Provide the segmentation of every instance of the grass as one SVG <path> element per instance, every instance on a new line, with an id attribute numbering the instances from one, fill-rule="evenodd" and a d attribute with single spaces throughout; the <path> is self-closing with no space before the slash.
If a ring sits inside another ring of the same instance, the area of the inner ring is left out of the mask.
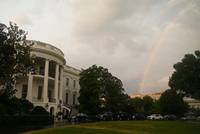
<path id="1" fill-rule="evenodd" d="M 24 133 L 25 134 L 199 134 L 200 132 L 200 122 L 190 122 L 170 121 L 113 121 L 111 122 L 105 122 L 89 123 L 78 125 L 70 125 L 62 127 L 46 129 L 41 130 L 37 131 L 33 131 Z"/>

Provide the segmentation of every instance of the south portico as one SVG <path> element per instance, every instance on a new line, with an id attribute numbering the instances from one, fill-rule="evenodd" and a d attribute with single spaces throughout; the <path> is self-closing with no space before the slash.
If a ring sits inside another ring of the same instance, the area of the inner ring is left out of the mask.
<path id="1" fill-rule="evenodd" d="M 64 58 L 64 54 L 57 48 L 49 44 L 37 41 L 31 41 L 28 43 L 33 43 L 33 45 L 31 48 L 31 55 L 35 57 L 35 71 L 28 74 L 28 76 L 22 76 L 18 79 L 15 87 L 16 87 L 17 91 L 16 95 L 17 97 L 26 99 L 30 101 L 36 106 L 41 106 L 43 107 L 53 115 L 55 115 L 59 112 L 62 112 L 64 108 L 64 110 L 68 110 L 69 113 L 70 111 L 70 106 L 63 105 L 63 90 L 65 90 L 65 85 L 63 85 L 65 77 L 64 74 L 65 64 L 66 62 Z"/>

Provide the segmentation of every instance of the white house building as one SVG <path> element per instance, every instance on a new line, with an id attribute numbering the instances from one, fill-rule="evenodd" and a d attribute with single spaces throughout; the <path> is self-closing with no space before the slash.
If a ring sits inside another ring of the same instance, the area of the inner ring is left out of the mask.
<path id="1" fill-rule="evenodd" d="M 74 105 L 78 104 L 79 88 L 80 90 L 79 81 L 79 76 L 80 70 L 74 68 L 67 65 L 64 56 L 63 52 L 59 49 L 49 44 L 38 41 L 27 41 L 28 43 L 32 43 L 31 50 L 31 55 L 36 56 L 35 63 L 36 65 L 34 73 L 29 73 L 28 76 L 22 76 L 17 79 L 16 86 L 17 91 L 16 96 L 20 98 L 26 98 L 36 106 L 42 106 L 53 115 L 55 115 L 59 112 L 69 113 Z"/>

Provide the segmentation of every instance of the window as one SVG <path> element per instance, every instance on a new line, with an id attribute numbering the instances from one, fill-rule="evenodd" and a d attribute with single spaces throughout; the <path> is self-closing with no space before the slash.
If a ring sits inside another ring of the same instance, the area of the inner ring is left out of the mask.
<path id="1" fill-rule="evenodd" d="M 52 93 L 52 91 L 50 90 L 48 90 L 48 98 L 51 99 Z"/>
<path id="2" fill-rule="evenodd" d="M 73 86 L 75 89 L 76 85 L 76 80 L 74 80 L 73 82 Z"/>
<path id="3" fill-rule="evenodd" d="M 27 91 L 28 87 L 27 85 L 23 85 L 22 88 L 22 99 L 26 99 L 27 95 Z"/>
<path id="4" fill-rule="evenodd" d="M 66 86 L 69 86 L 69 78 L 66 78 Z"/>
<path id="5" fill-rule="evenodd" d="M 40 66 L 39 69 L 39 75 L 44 75 L 44 66 Z"/>
<path id="6" fill-rule="evenodd" d="M 43 88 L 44 87 L 40 86 L 38 88 L 38 98 L 37 96 L 38 100 L 40 100 L 42 99 L 42 92 Z"/>
<path id="7" fill-rule="evenodd" d="M 73 106 L 76 102 L 76 94 L 73 94 Z"/>
<path id="8" fill-rule="evenodd" d="M 65 101 L 67 105 L 68 103 L 68 93 L 66 93 L 66 100 Z"/>

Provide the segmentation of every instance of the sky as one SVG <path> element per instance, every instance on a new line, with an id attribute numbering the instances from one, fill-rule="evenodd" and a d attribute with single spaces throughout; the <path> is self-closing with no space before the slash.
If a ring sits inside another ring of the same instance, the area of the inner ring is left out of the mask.
<path id="1" fill-rule="evenodd" d="M 181 60 L 185 54 L 192 53 L 196 50 L 200 50 L 200 0 L 0 0 L 0 23 L 9 24 L 9 21 L 15 22 L 21 28 L 28 32 L 27 39 L 36 40 L 49 43 L 59 48 L 64 52 L 66 60 L 66 64 L 81 69 L 85 69 L 94 64 L 108 68 L 112 74 L 122 80 L 125 90 L 129 94 L 138 94 L 136 93 L 147 94 L 157 92 L 161 92 L 169 88 L 168 83 L 169 78 L 173 72 L 173 65 Z"/>

